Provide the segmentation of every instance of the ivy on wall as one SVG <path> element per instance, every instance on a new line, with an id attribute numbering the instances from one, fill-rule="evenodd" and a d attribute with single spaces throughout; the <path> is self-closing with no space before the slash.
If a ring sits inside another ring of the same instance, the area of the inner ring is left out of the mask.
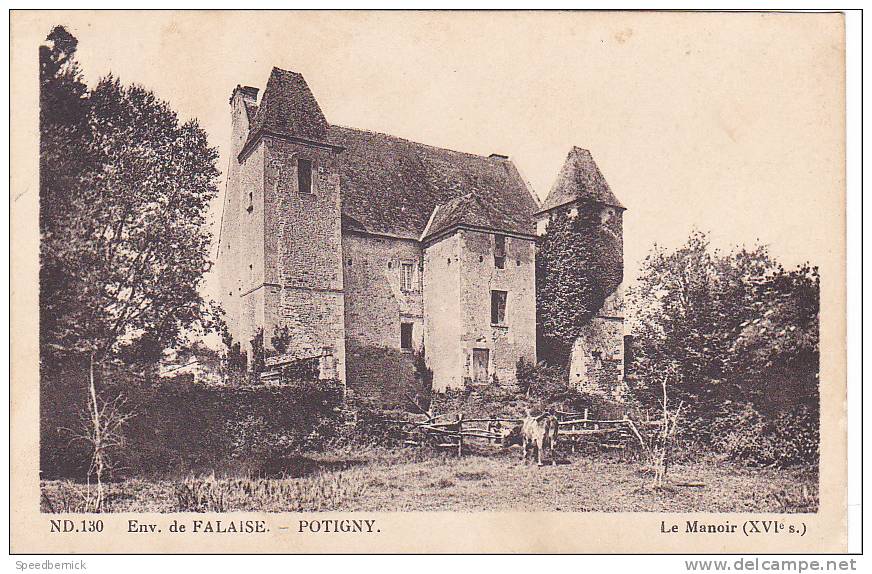
<path id="1" fill-rule="evenodd" d="M 600 214 L 600 205 L 578 205 L 578 216 L 571 216 L 566 210 L 553 213 L 545 234 L 540 238 L 536 261 L 538 355 L 547 363 L 568 367 L 573 343 L 581 334 L 584 327 L 602 307 L 607 297 L 614 292 L 623 280 L 623 258 L 619 215 L 614 214 L 604 221 Z"/>

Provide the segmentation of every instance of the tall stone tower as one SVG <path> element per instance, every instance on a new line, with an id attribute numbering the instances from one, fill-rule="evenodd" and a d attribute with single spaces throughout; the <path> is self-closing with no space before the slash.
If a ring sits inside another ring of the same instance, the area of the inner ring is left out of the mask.
<path id="1" fill-rule="evenodd" d="M 328 124 L 302 75 L 274 68 L 258 106 L 255 88 L 237 87 L 231 98 L 233 140 L 218 258 L 224 308 L 231 333 L 250 352 L 250 341 L 262 325 L 266 347 L 277 328 L 286 327 L 291 335 L 287 353 L 299 358 L 318 357 L 326 351 L 333 356 L 337 376 L 344 381 L 345 361 L 344 293 L 342 260 L 339 155 L 343 148 L 328 142 Z"/>
<path id="2" fill-rule="evenodd" d="M 613 193 L 588 150 L 572 147 L 555 183 L 537 216 L 537 235 L 544 234 L 553 215 L 561 212 L 573 217 L 584 216 L 600 225 L 595 231 L 600 237 L 599 256 L 608 260 L 608 265 L 619 270 L 619 277 L 614 284 L 607 287 L 607 295 L 603 304 L 585 326 L 573 345 L 570 363 L 570 382 L 589 392 L 601 394 L 619 400 L 623 398 L 624 352 L 623 256 L 623 213 L 625 209 Z"/>

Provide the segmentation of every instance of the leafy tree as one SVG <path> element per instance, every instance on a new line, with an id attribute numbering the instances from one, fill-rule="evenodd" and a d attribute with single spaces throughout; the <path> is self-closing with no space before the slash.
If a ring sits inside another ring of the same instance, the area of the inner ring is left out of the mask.
<path id="1" fill-rule="evenodd" d="M 748 404 L 768 418 L 800 405 L 816 409 L 817 394 L 819 280 L 816 269 L 805 265 L 787 272 L 772 259 L 764 246 L 724 253 L 711 248 L 707 235 L 696 231 L 680 249 L 671 252 L 657 246 L 643 263 L 639 279 L 628 295 L 633 318 L 635 394 L 638 399 L 652 406 L 657 404 L 657 389 L 662 377 L 669 373 L 676 400 L 685 400 L 691 418 L 702 422 L 698 432 L 703 440 L 718 427 L 707 423 L 719 417 L 732 417 L 737 409 L 730 406 Z"/>
<path id="2" fill-rule="evenodd" d="M 213 317 L 197 291 L 209 263 L 207 250 L 211 238 L 205 228 L 207 206 L 217 191 L 217 150 L 208 146 L 206 135 L 194 120 L 182 123 L 168 105 L 141 86 L 124 86 L 114 77 L 103 78 L 92 91 L 87 89 L 75 57 L 78 40 L 61 25 L 53 29 L 39 51 L 40 75 L 40 319 L 41 404 L 69 410 L 87 401 L 92 449 L 92 469 L 100 486 L 106 466 L 106 433 L 116 420 L 118 433 L 127 415 L 116 416 L 105 406 L 117 404 L 118 396 L 108 400 L 96 390 L 103 366 L 120 362 L 157 361 L 163 348 L 176 342 L 186 329 L 197 323 L 207 324 Z M 49 444 L 57 444 L 58 431 L 43 423 L 41 460 L 52 460 Z M 84 397 L 72 385 L 57 381 L 67 368 L 87 381 Z M 42 410 L 42 421 L 56 420 L 61 413 Z"/>
<path id="3" fill-rule="evenodd" d="M 537 306 L 537 322 L 540 358 L 552 364 L 568 367 L 572 347 L 581 330 L 600 309 L 608 296 L 614 292 L 623 279 L 622 238 L 601 221 L 598 207 L 591 205 L 581 205 L 576 218 L 560 211 L 552 216 L 546 232 L 540 239 L 536 258 Z"/>
<path id="4" fill-rule="evenodd" d="M 125 86 L 112 76 L 101 79 L 92 91 L 84 93 L 74 59 L 76 39 L 59 27 L 49 37 L 53 44 L 41 50 L 43 124 L 41 162 L 48 165 L 41 187 L 42 199 L 61 198 L 62 209 L 48 210 L 42 222 L 43 273 L 41 309 L 43 351 L 53 355 L 93 355 L 99 361 L 124 347 L 160 348 L 176 341 L 185 328 L 209 317 L 197 288 L 209 266 L 208 251 L 210 237 L 205 227 L 207 206 L 217 191 L 217 149 L 208 146 L 206 135 L 195 120 L 180 122 L 175 112 L 142 86 Z M 52 127 L 60 121 L 71 121 L 84 112 L 84 122 L 65 129 L 67 146 L 57 146 Z M 52 163 L 61 155 L 88 159 L 82 164 Z"/>
<path id="5" fill-rule="evenodd" d="M 754 403 L 767 414 L 773 414 L 801 406 L 816 411 L 819 397 L 819 300 L 820 280 L 818 269 L 806 263 L 789 272 L 780 266 L 754 287 L 754 311 L 751 319 L 744 323 L 733 345 L 731 357 L 733 361 L 730 366 L 745 381 Z"/>
<path id="6" fill-rule="evenodd" d="M 76 288 L 66 282 L 70 263 L 54 247 L 63 240 L 65 214 L 69 214 L 71 198 L 75 196 L 85 173 L 96 168 L 94 159 L 86 143 L 88 127 L 87 118 L 88 110 L 87 89 L 75 56 L 78 42 L 63 26 L 56 26 L 47 37 L 47 44 L 39 47 L 40 81 L 40 209 L 39 219 L 41 236 L 40 251 L 40 339 L 43 358 L 47 355 L 56 339 L 54 335 L 60 328 L 56 323 L 63 309 L 76 309 Z"/>

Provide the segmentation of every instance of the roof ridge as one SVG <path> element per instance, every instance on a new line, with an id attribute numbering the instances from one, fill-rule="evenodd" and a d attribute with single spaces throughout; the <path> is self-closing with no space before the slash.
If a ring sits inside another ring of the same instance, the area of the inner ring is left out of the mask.
<path id="1" fill-rule="evenodd" d="M 329 123 L 329 127 L 335 127 L 348 130 L 383 136 L 408 143 L 429 148 L 436 150 L 443 151 L 469 156 L 494 162 L 498 164 L 508 162 L 514 163 L 511 158 L 505 159 L 492 157 L 479 154 L 442 147 L 417 141 L 387 133 L 369 129 L 359 128 L 338 124 Z"/>
<path id="2" fill-rule="evenodd" d="M 537 213 L 542 213 L 576 201 L 584 201 L 600 203 L 623 209 L 625 209 L 612 191 L 599 166 L 590 150 L 573 145 L 570 150 L 545 200 L 541 205 Z"/>

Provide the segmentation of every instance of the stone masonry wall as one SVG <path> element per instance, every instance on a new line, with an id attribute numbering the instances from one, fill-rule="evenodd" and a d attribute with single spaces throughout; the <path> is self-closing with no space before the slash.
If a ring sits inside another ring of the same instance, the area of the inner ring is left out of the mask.
<path id="1" fill-rule="evenodd" d="M 341 225 L 339 189 L 339 162 L 333 150 L 267 137 L 265 141 L 264 181 L 265 201 L 265 251 L 264 284 L 266 291 L 264 326 L 264 342 L 269 345 L 276 328 L 287 325 L 291 334 L 291 346 L 287 351 L 300 357 L 309 354 L 316 357 L 326 347 L 334 354 L 339 378 L 345 380 L 345 344 Z M 297 160 L 301 158 L 312 162 L 312 193 L 300 193 L 298 187 Z"/>
<path id="2" fill-rule="evenodd" d="M 380 399 L 384 402 L 402 398 L 415 382 L 414 376 L 413 351 L 401 349 L 401 322 L 412 323 L 413 347 L 419 350 L 423 344 L 423 297 L 421 283 L 421 247 L 416 241 L 349 233 L 342 236 L 343 267 L 345 298 L 345 314 L 348 387 L 361 396 Z M 402 267 L 403 263 L 412 265 L 413 273 L 412 290 L 402 289 Z"/>
<path id="3" fill-rule="evenodd" d="M 496 268 L 494 259 L 495 235 L 491 233 L 463 229 L 458 231 L 459 243 L 461 293 L 460 320 L 463 326 L 461 334 L 462 378 L 471 380 L 473 349 L 489 349 L 488 371 L 491 381 L 495 379 L 502 384 L 513 384 L 516 380 L 516 363 L 521 357 L 535 363 L 536 359 L 535 257 L 535 240 L 509 236 L 505 236 L 505 263 L 503 269 Z M 501 325 L 491 324 L 491 290 L 507 291 L 505 323 Z"/>
<path id="4" fill-rule="evenodd" d="M 433 372 L 433 389 L 439 391 L 463 385 L 463 359 L 460 342 L 462 330 L 460 264 L 460 236 L 455 233 L 425 247 L 424 253 L 423 302 L 425 320 L 424 325 L 424 342 L 427 364 Z"/>
<path id="5" fill-rule="evenodd" d="M 263 324 L 263 293 L 259 292 L 263 282 L 264 252 L 263 170 L 264 160 L 264 150 L 262 145 L 258 146 L 240 162 L 236 159 L 248 133 L 248 121 L 241 95 L 238 91 L 231 101 L 232 122 L 231 157 L 223 206 L 222 228 L 217 261 L 220 289 L 219 296 L 231 334 L 246 350 L 258 325 Z"/>

